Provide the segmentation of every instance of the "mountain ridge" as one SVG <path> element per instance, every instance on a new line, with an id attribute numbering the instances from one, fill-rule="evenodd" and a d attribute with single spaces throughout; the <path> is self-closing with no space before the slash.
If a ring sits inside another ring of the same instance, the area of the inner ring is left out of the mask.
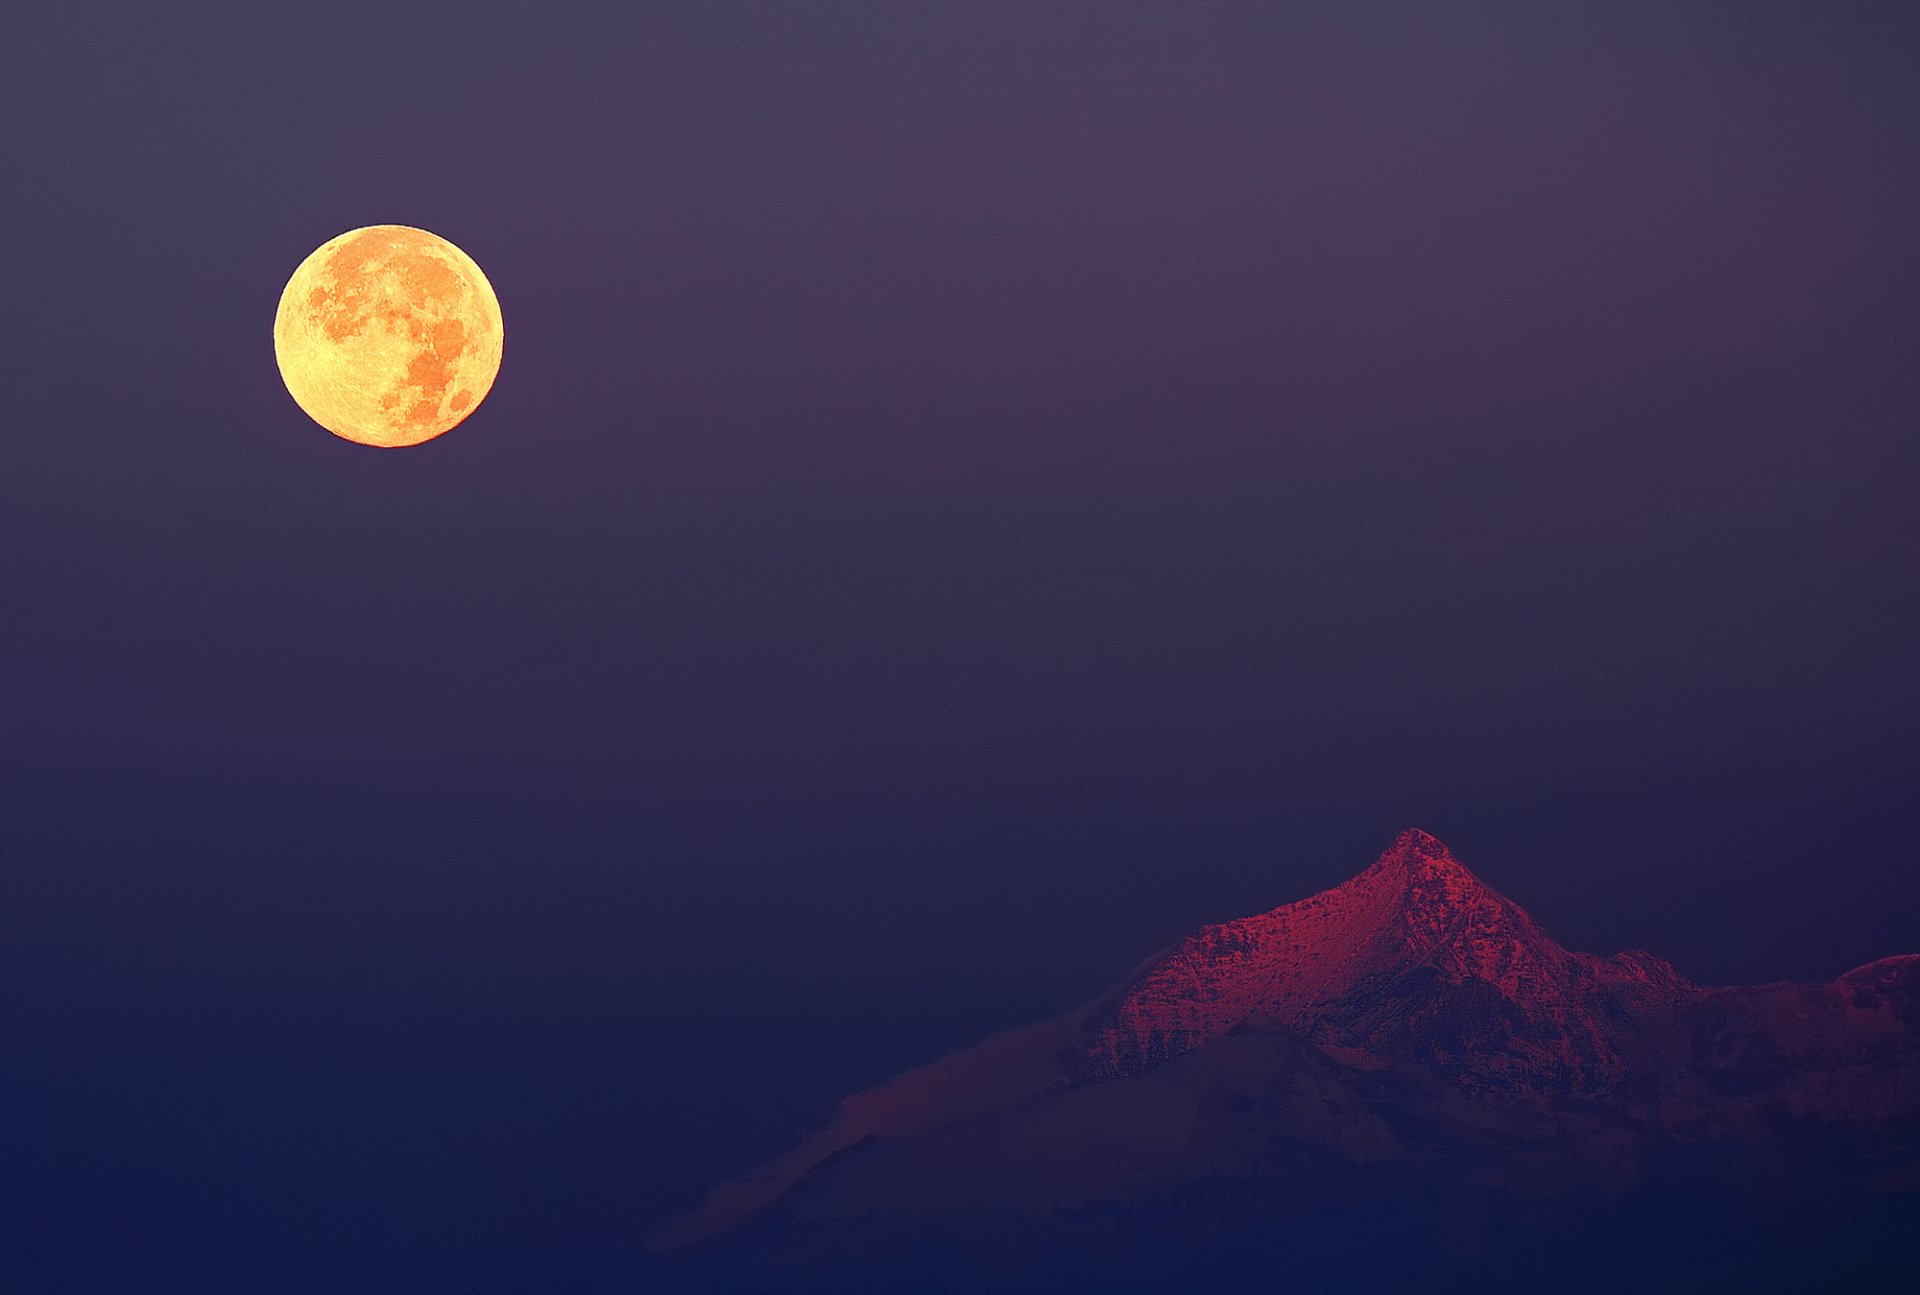
<path id="1" fill-rule="evenodd" d="M 1365 871 L 1343 884 L 1260 915 L 1202 927 L 1138 975 L 1090 1044 L 1086 1078 L 1108 1078 L 1140 1072 L 1222 1034 L 1256 1012 L 1270 1015 L 1354 1056 L 1369 1055 L 1380 1040 L 1382 1004 L 1396 1004 L 1419 987 L 1404 983 L 1428 970 L 1449 986 L 1483 986 L 1492 993 L 1480 1005 L 1505 1020 L 1506 1029 L 1479 1043 L 1480 1061 L 1456 1059 L 1455 1078 L 1463 1083 L 1549 1088 L 1601 1088 L 1621 1073 L 1625 1010 L 1677 1003 L 1696 988 L 1665 961 L 1640 950 L 1605 958 L 1563 950 L 1524 911 L 1475 876 L 1434 835 L 1409 828 Z M 1513 1064 L 1492 1064 L 1499 1049 L 1505 1048 Z"/>
<path id="2" fill-rule="evenodd" d="M 936 1219 L 1008 1208 L 1036 1217 L 1143 1206 L 1204 1183 L 1210 1192 L 1297 1181 L 1303 1165 L 1391 1168 L 1430 1183 L 1454 1182 L 1525 1195 L 1619 1189 L 1695 1161 L 1713 1181 L 1803 1173 L 1809 1146 L 1853 1157 L 1824 1170 L 1852 1182 L 1895 1181 L 1920 1166 L 1870 1164 L 1876 1128 L 1920 1126 L 1920 954 L 1879 959 L 1824 985 L 1699 987 L 1656 955 L 1635 949 L 1605 957 L 1563 949 L 1525 911 L 1480 880 L 1433 835 L 1411 828 L 1350 881 L 1258 915 L 1204 926 L 1147 960 L 1115 988 L 1077 1010 L 992 1038 L 850 1097 L 787 1154 L 721 1186 L 655 1238 L 656 1251 L 716 1244 L 752 1218 L 756 1230 L 853 1226 L 855 1219 Z"/>

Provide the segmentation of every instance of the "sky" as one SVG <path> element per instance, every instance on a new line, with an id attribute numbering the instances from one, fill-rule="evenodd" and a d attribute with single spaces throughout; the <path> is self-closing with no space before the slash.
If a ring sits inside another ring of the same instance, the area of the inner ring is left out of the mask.
<path id="1" fill-rule="evenodd" d="M 27 1292 L 498 1292 L 625 1244 L 864 1084 L 1096 995 L 1187 928 L 1290 901 L 1359 872 L 1401 827 L 1424 826 L 1573 948 L 1652 947 L 1707 984 L 1819 978 L 1919 945 L 1920 363 L 1920 11 L 1910 3 L 1279 3 L 28 4 L 0 19 L 0 220 L 9 266 L 0 318 L 0 1212 L 0 1285 Z M 501 377 L 470 420 L 424 447 L 377 452 L 312 425 L 279 383 L 270 325 L 287 276 L 327 238 L 376 222 L 431 228 L 483 266 L 506 318 Z"/>

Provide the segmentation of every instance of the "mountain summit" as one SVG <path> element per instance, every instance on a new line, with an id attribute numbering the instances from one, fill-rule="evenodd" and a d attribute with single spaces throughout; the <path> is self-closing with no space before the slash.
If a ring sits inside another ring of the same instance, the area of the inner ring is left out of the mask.
<path id="1" fill-rule="evenodd" d="M 1677 1003 L 1695 988 L 1664 961 L 1637 952 L 1606 960 L 1563 950 L 1525 912 L 1479 880 L 1433 835 L 1409 829 L 1368 869 L 1339 887 L 1254 917 L 1202 928 L 1144 968 L 1096 1026 L 1088 1047 L 1088 1077 L 1135 1075 L 1262 1016 L 1290 1026 L 1355 1065 L 1380 1065 L 1384 1054 L 1406 1051 L 1468 1089 L 1559 1093 L 1600 1091 L 1621 1078 L 1635 1041 L 1631 1010 Z"/>
<path id="2" fill-rule="evenodd" d="M 1407 1210 L 1450 1209 L 1473 1193 L 1540 1202 L 1586 1193 L 1576 1213 L 1596 1218 L 1593 1193 L 1751 1193 L 1757 1184 L 1813 1183 L 1823 1201 L 1905 1192 L 1920 1203 L 1920 957 L 1886 958 L 1827 984 L 1703 989 L 1648 952 L 1599 956 L 1566 950 L 1427 833 L 1410 829 L 1348 883 L 1256 916 L 1205 926 L 1143 963 L 1126 981 L 1084 1008 L 984 1042 L 841 1102 L 825 1123 L 782 1157 L 722 1186 L 659 1237 L 656 1247 L 756 1269 L 870 1251 L 875 1239 L 1000 1236 L 994 1244 L 1115 1261 L 1136 1231 L 1179 1247 L 1235 1218 L 1244 1244 L 1270 1247 L 1274 1229 L 1352 1205 L 1385 1190 Z"/>

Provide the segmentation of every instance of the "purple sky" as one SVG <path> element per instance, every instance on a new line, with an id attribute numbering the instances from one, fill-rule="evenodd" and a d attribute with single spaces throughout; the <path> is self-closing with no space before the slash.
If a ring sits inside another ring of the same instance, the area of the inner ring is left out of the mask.
<path id="1" fill-rule="evenodd" d="M 0 228 L 10 255 L 0 330 L 1 775 L 0 1068 L 20 1077 L 0 1112 L 0 1210 L 33 1223 L 0 1244 L 0 1284 L 45 1291 L 473 1292 L 620 1242 L 677 1200 L 763 1153 L 844 1090 L 1093 995 L 1188 926 L 1290 900 L 1360 870 L 1401 826 L 1424 825 L 1572 946 L 1653 946 L 1702 981 L 1825 978 L 1881 954 L 1919 950 L 1920 521 L 1920 8 L 1909 3 L 967 4 L 15 5 L 0 22 Z M 508 334 L 500 382 L 472 420 L 424 448 L 382 454 L 332 438 L 299 414 L 272 365 L 271 314 L 292 267 L 334 233 L 384 221 L 430 227 L 470 252 L 498 289 Z"/>

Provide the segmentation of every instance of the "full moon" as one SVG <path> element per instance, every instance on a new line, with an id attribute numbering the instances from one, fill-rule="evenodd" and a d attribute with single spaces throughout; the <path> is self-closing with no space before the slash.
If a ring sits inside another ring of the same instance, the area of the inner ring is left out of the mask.
<path id="1" fill-rule="evenodd" d="M 456 245 L 428 231 L 397 224 L 355 229 L 325 242 L 298 266 L 281 295 L 274 327 L 275 356 L 285 385 L 297 404 L 317 423 L 344 439 L 379 447 L 412 446 L 442 434 L 466 418 L 488 394 L 501 364 L 503 325 L 497 297 L 478 265 Z"/>

